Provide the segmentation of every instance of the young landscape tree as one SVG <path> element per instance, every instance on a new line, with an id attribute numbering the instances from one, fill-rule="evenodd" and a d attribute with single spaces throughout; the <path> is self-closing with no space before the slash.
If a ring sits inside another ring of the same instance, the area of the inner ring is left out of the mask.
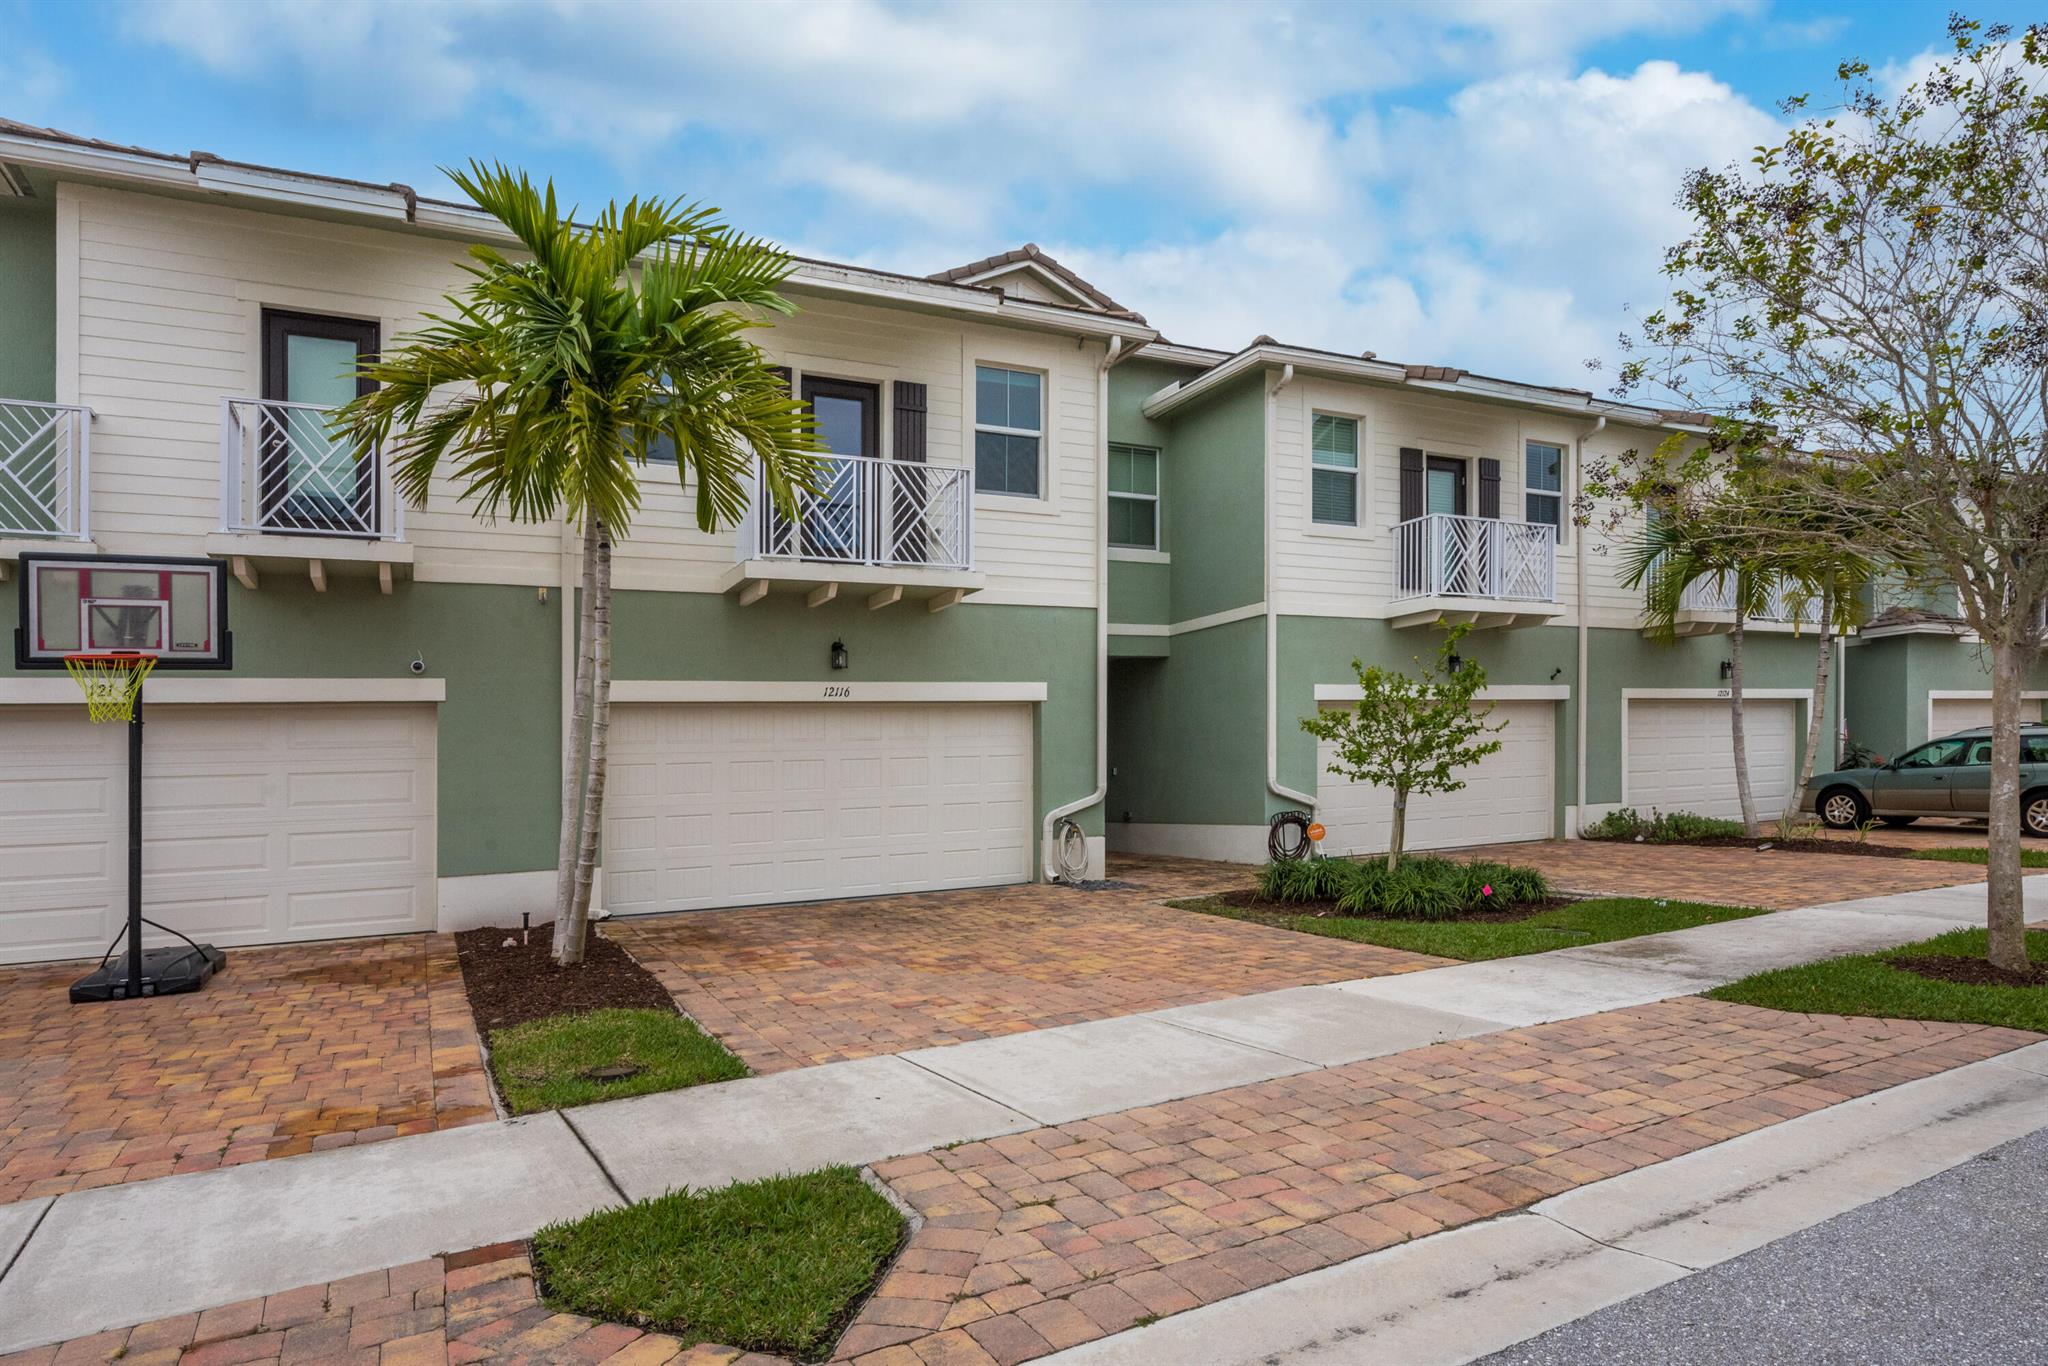
<path id="1" fill-rule="evenodd" d="M 1675 286 L 1669 305 L 1646 316 L 1618 388 L 1625 394 L 1657 392 L 1673 406 L 1707 416 L 1712 435 L 1689 450 L 1671 441 L 1588 480 L 1607 489 L 1711 488 L 1728 470 L 1763 464 L 1779 473 L 1737 517 L 1749 521 L 1806 501 L 1828 507 L 1827 518 L 1782 517 L 1781 536 L 1822 550 L 1856 548 L 1917 582 L 1942 584 L 1989 657 L 1994 711 L 1987 916 L 1990 961 L 2007 970 L 2026 965 L 2020 873 L 2021 821 L 2048 835 L 2048 793 L 2020 790 L 2020 695 L 2040 651 L 2048 583 L 2048 129 L 2048 29 L 2011 30 L 1952 19 L 1949 52 L 1900 94 L 1886 94 L 1862 63 L 1843 64 L 1839 106 L 1815 112 L 1806 96 L 1786 102 L 1799 124 L 1747 166 L 1692 173 L 1680 195 L 1693 229 L 1666 257 Z M 1697 507 L 1709 519 L 1727 502 L 1703 497 Z"/>
<path id="2" fill-rule="evenodd" d="M 1456 773 L 1502 748 L 1500 740 L 1487 738 L 1505 728 L 1505 722 L 1488 725 L 1491 706 L 1475 706 L 1475 698 L 1486 682 L 1485 670 L 1475 662 L 1458 658 L 1457 645 L 1469 628 L 1460 626 L 1448 632 L 1440 647 L 1435 668 L 1417 659 L 1418 676 L 1352 661 L 1363 696 L 1354 708 L 1326 710 L 1301 718 L 1302 729 L 1334 746 L 1330 773 L 1392 790 L 1392 817 L 1386 867 L 1396 869 L 1404 848 L 1407 807 L 1410 796 L 1454 792 L 1467 785 Z"/>
<path id="3" fill-rule="evenodd" d="M 520 171 L 475 163 L 449 175 L 473 202 L 502 224 L 521 254 L 472 245 L 468 285 L 447 297 L 452 313 L 433 316 L 360 370 L 377 388 L 348 404 L 337 420 L 361 449 L 384 446 L 400 493 L 419 508 L 444 462 L 476 515 L 534 523 L 562 518 L 580 527 L 582 552 L 574 697 L 564 752 L 553 956 L 564 967 L 582 962 L 605 792 L 611 654 L 611 554 L 641 503 L 640 478 L 656 445 L 673 452 L 675 477 L 694 494 L 695 521 L 706 532 L 737 522 L 761 492 L 787 514 L 817 480 L 815 424 L 747 334 L 771 316 L 796 311 L 779 289 L 793 267 L 787 255 L 724 226 L 715 210 L 670 199 L 611 204 L 586 228 L 559 210 L 552 182 L 539 189 Z"/>

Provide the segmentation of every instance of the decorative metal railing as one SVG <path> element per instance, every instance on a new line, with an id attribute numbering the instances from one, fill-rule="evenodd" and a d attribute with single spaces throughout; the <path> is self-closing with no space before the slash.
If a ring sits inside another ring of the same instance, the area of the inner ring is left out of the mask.
<path id="1" fill-rule="evenodd" d="M 1753 620 L 1819 626 L 1822 614 L 1822 604 L 1817 596 L 1798 593 L 1781 584 L 1771 590 L 1763 610 L 1753 616 Z M 1734 610 L 1733 583 L 1725 576 L 1697 579 L 1687 585 L 1681 596 L 1681 610 L 1695 612 L 1732 615 Z"/>
<path id="2" fill-rule="evenodd" d="M 332 409 L 319 405 L 244 398 L 223 398 L 221 518 L 222 530 L 386 540 L 403 539 L 403 507 L 389 484 L 378 448 L 359 448 L 332 426 Z"/>
<path id="3" fill-rule="evenodd" d="M 1556 571 L 1556 530 L 1545 524 L 1437 513 L 1402 522 L 1396 525 L 1398 573 L 1397 597 L 1464 597 L 1513 601 L 1554 602 Z"/>
<path id="4" fill-rule="evenodd" d="M 89 540 L 90 410 L 86 407 L 0 398 L 0 537 Z"/>
<path id="5" fill-rule="evenodd" d="M 751 482 L 748 510 L 738 533 L 737 559 L 767 558 L 967 570 L 972 568 L 972 473 L 964 468 L 913 462 L 830 455 L 823 457 L 818 493 L 799 495 L 794 517 L 785 515 L 768 502 L 757 475 Z"/>

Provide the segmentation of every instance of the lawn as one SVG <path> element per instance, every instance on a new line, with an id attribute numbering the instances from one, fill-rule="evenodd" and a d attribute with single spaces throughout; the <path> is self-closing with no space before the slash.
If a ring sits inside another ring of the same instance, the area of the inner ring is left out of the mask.
<path id="1" fill-rule="evenodd" d="M 1915 956 L 1982 957 L 1986 950 L 1986 930 L 1960 930 L 1878 954 L 1852 956 L 1758 974 L 1704 993 L 1713 999 L 1796 1012 L 1971 1023 L 2048 1032 L 2048 986 L 1973 985 L 1937 980 L 1892 966 L 1890 960 Z M 2048 964 L 2048 931 L 2030 931 L 2027 936 L 2030 959 Z"/>
<path id="2" fill-rule="evenodd" d="M 895 1207 L 847 1166 L 744 1183 L 705 1192 L 682 1191 L 542 1229 L 532 1241 L 543 1300 L 552 1308 L 675 1334 L 690 1343 L 707 1342 L 812 1360 L 823 1356 L 902 1242 L 905 1222 Z"/>
<path id="3" fill-rule="evenodd" d="M 1542 911 L 1524 919 L 1503 921 L 1397 920 L 1347 916 L 1313 916 L 1240 908 L 1214 897 L 1168 903 L 1178 908 L 1281 927 L 1301 932 L 1470 961 L 1507 957 L 1617 940 L 1765 914 L 1763 910 L 1640 898 L 1594 898 Z"/>
<path id="4" fill-rule="evenodd" d="M 1986 864 L 1988 860 L 1988 849 L 1981 847 L 1948 847 L 1917 850 L 1911 855 L 1915 859 L 1959 863 Z M 2048 868 L 2048 851 L 2036 849 L 2022 849 L 2021 854 L 2022 867 L 2035 868 Z"/>
<path id="5" fill-rule="evenodd" d="M 746 1065 L 690 1020 L 670 1010 L 612 1008 L 536 1020 L 491 1032 L 489 1040 L 492 1072 L 508 1108 L 518 1115 L 748 1076 Z"/>

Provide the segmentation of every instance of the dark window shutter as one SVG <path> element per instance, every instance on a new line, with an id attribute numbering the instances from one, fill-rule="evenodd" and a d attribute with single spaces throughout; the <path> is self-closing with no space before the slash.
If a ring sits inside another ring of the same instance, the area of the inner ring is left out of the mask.
<path id="1" fill-rule="evenodd" d="M 768 367 L 769 372 L 777 376 L 786 391 L 792 390 L 793 372 L 790 367 L 782 366 Z"/>
<path id="2" fill-rule="evenodd" d="M 1501 464 L 1498 459 L 1480 458 L 1478 462 L 1478 515 L 1483 518 L 1496 519 L 1500 517 Z"/>
<path id="3" fill-rule="evenodd" d="M 926 384 L 899 380 L 893 383 L 894 409 L 893 458 L 902 461 L 924 462 L 927 458 L 926 442 L 927 426 L 927 388 Z"/>
<path id="4" fill-rule="evenodd" d="M 1401 448 L 1399 453 L 1400 465 L 1399 490 L 1399 520 L 1405 522 L 1421 517 L 1425 508 L 1425 453 L 1419 448 Z"/>

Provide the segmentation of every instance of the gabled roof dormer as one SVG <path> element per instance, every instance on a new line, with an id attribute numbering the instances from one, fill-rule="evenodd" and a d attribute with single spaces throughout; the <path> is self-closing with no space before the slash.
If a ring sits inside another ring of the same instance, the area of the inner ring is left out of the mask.
<path id="1" fill-rule="evenodd" d="M 1141 314 L 1127 308 L 1029 241 L 1021 247 L 927 276 L 934 282 L 990 287 L 1012 298 L 1084 309 L 1144 322 Z"/>

